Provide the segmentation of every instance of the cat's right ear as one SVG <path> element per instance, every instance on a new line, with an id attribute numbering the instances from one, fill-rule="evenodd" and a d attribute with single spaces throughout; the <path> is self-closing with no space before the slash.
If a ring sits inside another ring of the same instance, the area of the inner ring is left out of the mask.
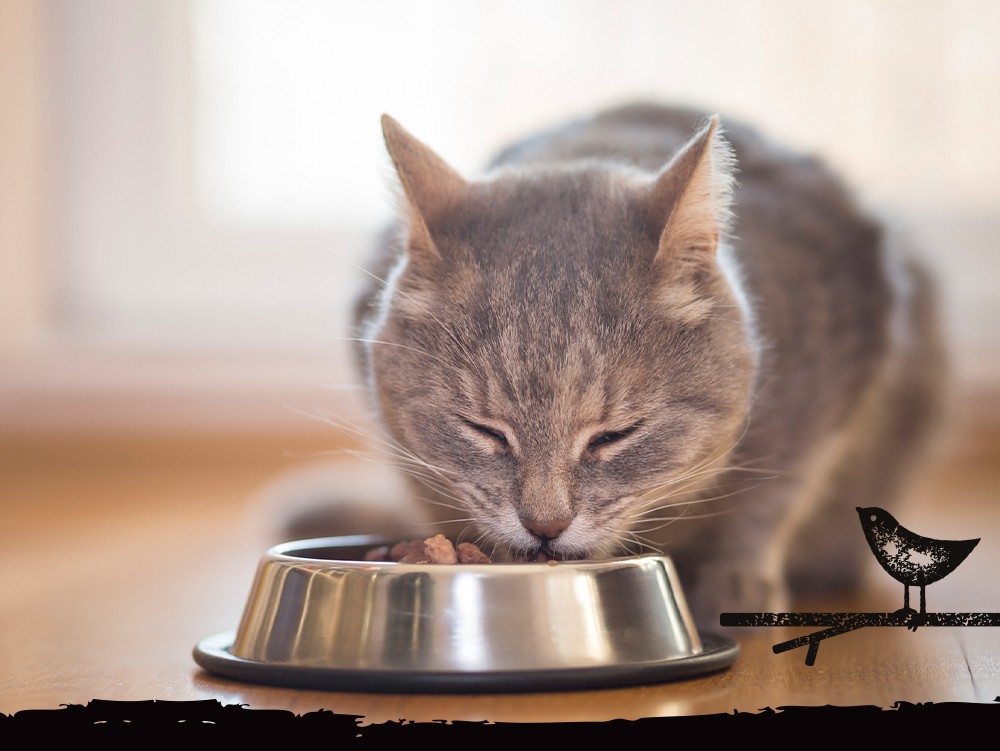
<path id="1" fill-rule="evenodd" d="M 408 243 L 410 255 L 427 260 L 436 260 L 441 257 L 433 241 L 431 230 L 436 220 L 445 214 L 461 196 L 467 185 L 466 181 L 437 154 L 407 131 L 389 115 L 383 114 L 381 119 L 383 134 L 388 152 L 393 162 L 407 201 L 409 234 Z"/>
<path id="2" fill-rule="evenodd" d="M 727 233 L 732 216 L 730 209 L 736 164 L 732 148 L 722 136 L 719 117 L 715 115 L 707 119 L 697 133 L 683 146 L 649 186 L 644 203 L 652 220 L 661 230 L 657 260 L 687 258 L 696 262 L 715 253 L 720 236 Z"/>

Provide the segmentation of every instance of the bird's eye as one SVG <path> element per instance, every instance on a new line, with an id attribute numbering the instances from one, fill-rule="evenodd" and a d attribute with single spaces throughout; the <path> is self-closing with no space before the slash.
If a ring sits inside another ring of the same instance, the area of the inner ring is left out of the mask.
<path id="1" fill-rule="evenodd" d="M 476 432 L 486 437 L 495 443 L 498 447 L 507 450 L 510 446 L 509 441 L 505 434 L 498 429 L 488 426 L 463 418 L 465 424 Z"/>
<path id="2" fill-rule="evenodd" d="M 875 521 L 877 520 L 877 516 L 873 514 L 873 515 L 870 516 L 870 521 L 874 522 Z"/>

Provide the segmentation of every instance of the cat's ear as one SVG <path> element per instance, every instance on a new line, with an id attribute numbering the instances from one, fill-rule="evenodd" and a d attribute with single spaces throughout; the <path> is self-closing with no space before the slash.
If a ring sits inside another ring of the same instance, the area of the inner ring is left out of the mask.
<path id="1" fill-rule="evenodd" d="M 731 146 L 722 136 L 719 116 L 711 117 L 658 174 L 643 197 L 648 209 L 661 231 L 656 259 L 661 260 L 683 254 L 688 256 L 715 252 L 720 237 L 728 231 L 731 220 L 731 204 L 735 167 L 735 159 Z"/>
<path id="2" fill-rule="evenodd" d="M 394 165 L 408 205 L 409 215 L 408 220 L 410 252 L 436 259 L 440 257 L 432 239 L 430 229 L 436 219 L 445 213 L 458 199 L 466 187 L 466 181 L 437 154 L 407 131 L 395 120 L 384 113 L 381 120 L 386 147 Z"/>

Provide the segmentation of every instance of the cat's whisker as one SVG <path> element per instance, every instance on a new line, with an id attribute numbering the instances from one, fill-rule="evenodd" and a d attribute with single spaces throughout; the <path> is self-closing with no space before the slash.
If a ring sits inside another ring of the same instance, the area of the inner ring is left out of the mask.
<path id="1" fill-rule="evenodd" d="M 666 498 L 677 497 L 689 492 L 693 493 L 704 484 L 702 476 L 684 476 L 648 489 L 637 495 L 639 508 L 644 508 Z"/>
<path id="2" fill-rule="evenodd" d="M 467 508 L 462 498 L 447 494 L 445 489 L 433 485 L 426 482 L 421 482 L 429 489 L 434 491 L 444 499 L 426 499 L 425 502 L 429 505 L 433 505 L 442 508 L 446 508 L 458 511 L 467 512 Z M 455 503 L 448 503 L 449 500 Z"/>
<path id="3" fill-rule="evenodd" d="M 649 487 L 636 494 L 641 497 L 648 494 L 653 493 L 691 478 L 704 478 L 714 474 L 722 474 L 731 472 L 779 474 L 779 470 L 752 467 L 748 466 L 764 460 L 764 456 L 746 460 L 740 463 L 728 463 L 711 466 L 729 452 L 741 440 L 746 429 L 745 425 L 744 430 L 730 447 L 714 455 L 710 455 L 683 474 L 669 479 L 657 485 Z"/>
<path id="4" fill-rule="evenodd" d="M 734 497 L 749 491 L 753 486 L 748 487 L 743 486 L 735 490 L 706 497 L 700 497 L 688 500 L 671 500 L 674 496 L 666 496 L 659 499 L 657 503 L 653 504 L 637 513 L 636 516 L 650 518 L 649 515 L 661 512 L 669 509 L 687 507 L 692 507 L 715 502 L 725 499 Z M 672 501 L 666 503 L 663 501 Z"/>
<path id="5" fill-rule="evenodd" d="M 707 455 L 687 472 L 667 482 L 669 483 L 678 482 L 694 476 L 698 473 L 704 471 L 717 471 L 721 472 L 727 469 L 727 465 L 721 465 L 718 467 L 712 467 L 717 462 L 721 462 L 723 458 L 729 455 L 736 446 L 740 443 L 749 427 L 749 417 L 744 422 L 742 429 L 736 438 Z"/>
<path id="6" fill-rule="evenodd" d="M 384 431 L 380 431 L 382 436 L 374 438 L 369 432 L 356 427 L 343 420 L 338 421 L 328 420 L 328 423 L 363 439 L 370 444 L 374 443 L 376 447 L 380 447 L 396 461 L 407 461 L 430 470 L 444 479 L 450 479 L 448 470 L 433 465 L 402 445 Z"/>
<path id="7" fill-rule="evenodd" d="M 641 531 L 629 530 L 623 535 L 618 535 L 616 539 L 627 539 L 637 547 L 639 551 L 647 551 L 659 554 L 663 552 L 660 547 L 654 544 L 649 540 L 642 537 Z"/>
<path id="8" fill-rule="evenodd" d="M 691 513 L 684 513 L 668 516 L 642 518 L 641 523 L 654 523 L 654 526 L 644 527 L 636 530 L 643 533 L 648 533 L 656 531 L 678 521 L 711 518 L 727 515 L 733 513 L 732 509 L 711 512 L 707 512 L 695 514 Z"/>
<path id="9" fill-rule="evenodd" d="M 662 493 L 663 490 L 667 490 L 668 486 L 666 484 L 659 487 L 657 489 L 648 491 L 640 497 L 640 508 L 662 500 L 673 497 L 680 496 L 699 483 L 692 481 L 674 488 L 670 488 L 668 492 Z M 751 486 L 746 486 L 745 481 L 735 478 L 731 482 L 717 483 L 712 488 L 719 490 L 734 486 L 740 486 L 746 489 L 756 486 L 759 482 Z M 768 480 L 779 479 L 780 475 L 768 474 L 760 478 L 756 478 L 760 480 Z"/>
<path id="10" fill-rule="evenodd" d="M 445 499 L 453 501 L 460 506 L 447 506 L 450 508 L 464 510 L 466 504 L 465 500 L 457 491 L 454 485 L 442 482 L 433 476 L 429 476 L 418 473 L 413 470 L 403 469 L 404 472 L 429 489 L 434 491 Z M 435 505 L 445 506 L 446 505 L 443 501 Z"/>
<path id="11" fill-rule="evenodd" d="M 367 393 L 368 389 L 366 385 L 354 382 L 336 382 L 332 383 L 321 384 L 320 388 L 331 391 L 355 391 L 361 393 Z"/>
<path id="12" fill-rule="evenodd" d="M 731 323 L 735 325 L 744 325 L 744 321 L 713 316 L 707 316 L 704 320 L 711 320 L 722 321 L 727 323 Z"/>
<path id="13" fill-rule="evenodd" d="M 674 488 L 661 488 L 642 497 L 637 507 L 643 509 L 643 513 L 648 513 L 655 508 L 662 508 L 662 502 L 669 499 L 682 498 L 687 494 L 693 494 L 697 492 L 694 488 L 699 484 L 690 482 Z M 732 495 L 749 490 L 758 486 L 763 481 L 778 479 L 778 475 L 766 475 L 760 478 L 756 478 L 757 482 L 749 484 L 744 480 L 735 478 L 729 482 L 716 483 L 711 486 L 715 492 L 734 487 L 738 489 L 727 495 Z M 669 505 L 680 505 L 686 503 L 700 503 L 720 496 L 713 496 L 709 498 L 697 497 L 687 500 L 681 500 Z"/>
<path id="14" fill-rule="evenodd" d="M 700 517 L 685 513 L 672 517 L 664 517 L 659 519 L 648 515 L 663 511 L 670 508 L 682 508 L 686 510 L 695 506 L 722 500 L 744 493 L 758 486 L 743 487 L 733 492 L 718 494 L 710 497 L 700 498 L 693 500 L 661 505 L 639 513 L 634 518 L 646 521 L 653 521 L 669 519 L 668 523 L 684 518 L 692 519 Z M 707 515 L 714 516 L 734 513 L 736 509 L 728 508 L 713 512 L 708 512 Z"/>
<path id="15" fill-rule="evenodd" d="M 451 501 L 458 505 L 449 505 L 448 507 L 461 510 L 465 510 L 468 504 L 467 499 L 463 496 L 454 483 L 447 481 L 443 481 L 433 476 L 429 476 L 418 473 L 411 469 L 403 469 L 404 472 L 429 489 L 436 492 L 443 500 L 436 505 L 444 506 L 446 501 Z"/>
<path id="16" fill-rule="evenodd" d="M 444 490 L 428 484 L 425 481 L 420 483 L 429 490 L 433 491 L 443 498 L 439 499 L 423 501 L 428 505 L 460 512 L 468 513 L 468 509 L 464 504 L 462 499 L 446 495 Z"/>
<path id="17" fill-rule="evenodd" d="M 420 523 L 420 526 L 425 526 L 436 531 L 441 523 L 449 525 L 454 524 L 471 523 L 475 523 L 476 520 L 470 517 L 452 517 L 454 518 L 449 518 L 439 521 L 429 521 Z"/>
<path id="18" fill-rule="evenodd" d="M 389 456 L 400 468 L 427 470 L 434 475 L 444 480 L 451 481 L 451 473 L 428 463 L 416 456 L 409 453 L 403 453 L 399 448 L 391 447 L 388 449 L 381 449 L 382 453 Z"/>
<path id="19" fill-rule="evenodd" d="M 455 505 L 447 504 L 443 499 L 438 505 L 460 511 L 465 511 L 465 500 L 456 491 L 451 473 L 428 462 L 403 446 L 384 431 L 380 430 L 382 437 L 373 437 L 370 430 L 363 430 L 342 417 L 332 418 L 320 412 L 309 416 L 320 419 L 342 431 L 361 438 L 374 450 L 378 451 L 382 457 L 386 457 L 402 472 L 412 477 L 446 500 L 454 501 Z M 342 453 L 367 461 L 378 461 L 371 453 L 360 450 L 346 449 Z"/>
<path id="20" fill-rule="evenodd" d="M 393 292 L 407 299 L 410 303 L 419 308 L 438 324 L 470 362 L 476 362 L 470 351 L 457 337 L 452 330 L 425 305 L 411 295 L 402 291 L 397 285 Z M 355 268 L 378 282 L 384 291 L 390 287 L 389 281 L 381 277 L 349 259 L 339 256 Z"/>
<path id="21" fill-rule="evenodd" d="M 423 349 L 396 342 L 358 337 L 332 337 L 336 340 L 379 345 L 395 347 L 415 352 L 444 365 L 448 365 L 440 358 L 435 356 Z"/>
<path id="22" fill-rule="evenodd" d="M 783 475 L 769 469 L 761 469 L 733 467 L 722 467 L 715 470 L 707 470 L 703 472 L 692 473 L 672 479 L 646 489 L 637 495 L 645 504 L 649 497 L 664 498 L 670 496 L 683 494 L 692 488 L 701 486 L 701 480 L 705 477 L 731 474 L 733 472 L 743 471 L 751 475 L 760 475 L 756 480 L 779 480 Z M 739 477 L 734 477 L 727 482 L 716 483 L 712 486 L 719 489 L 747 482 Z"/>
<path id="23" fill-rule="evenodd" d="M 661 522 L 652 526 L 646 526 L 636 531 L 640 533 L 647 534 L 659 531 L 679 521 L 684 520 L 688 521 L 705 518 L 713 518 L 731 513 L 732 509 L 726 509 L 715 512 L 709 512 L 696 514 L 691 511 L 693 504 L 683 504 L 681 508 L 680 513 L 664 517 L 649 517 L 644 514 L 638 514 L 635 518 L 639 524 L 648 524 L 651 522 Z M 704 499 L 710 501 L 716 499 Z"/>

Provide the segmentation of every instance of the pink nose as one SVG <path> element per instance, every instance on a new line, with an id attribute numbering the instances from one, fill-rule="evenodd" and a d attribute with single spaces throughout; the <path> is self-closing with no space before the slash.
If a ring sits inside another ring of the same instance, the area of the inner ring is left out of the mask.
<path id="1" fill-rule="evenodd" d="M 570 524 L 572 520 L 562 519 L 546 522 L 539 522 L 528 519 L 521 519 L 522 525 L 533 534 L 541 539 L 548 540 L 554 539 L 560 536 Z"/>

